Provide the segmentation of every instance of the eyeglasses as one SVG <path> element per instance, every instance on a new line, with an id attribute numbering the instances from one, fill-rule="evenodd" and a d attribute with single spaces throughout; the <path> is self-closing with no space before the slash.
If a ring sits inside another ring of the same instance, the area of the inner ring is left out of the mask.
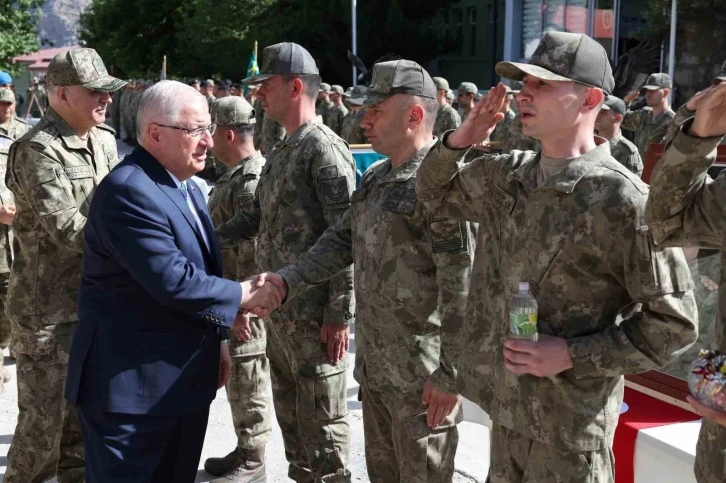
<path id="1" fill-rule="evenodd" d="M 217 124 L 212 124 L 208 126 L 192 129 L 181 127 L 156 123 L 159 127 L 163 127 L 183 131 L 193 138 L 199 138 L 203 136 L 207 132 L 212 136 L 216 132 Z"/>

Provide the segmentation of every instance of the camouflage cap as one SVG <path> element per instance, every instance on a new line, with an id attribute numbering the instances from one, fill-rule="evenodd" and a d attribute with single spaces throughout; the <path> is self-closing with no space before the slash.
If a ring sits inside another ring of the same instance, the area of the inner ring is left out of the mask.
<path id="1" fill-rule="evenodd" d="M 94 49 L 86 48 L 75 48 L 56 55 L 49 64 L 46 77 L 47 82 L 54 86 L 72 86 L 79 85 L 91 90 L 109 93 L 114 92 L 125 86 L 126 82 L 109 75 L 101 58 Z"/>
<path id="2" fill-rule="evenodd" d="M 612 95 L 607 95 L 601 107 L 602 110 L 610 110 L 624 116 L 627 111 L 624 101 L 617 97 Z"/>
<path id="3" fill-rule="evenodd" d="M 256 123 L 255 116 L 255 111 L 252 105 L 242 97 L 236 96 L 231 96 L 218 99 L 211 103 L 210 110 L 211 118 L 213 124 L 222 125 L 248 125 Z"/>
<path id="4" fill-rule="evenodd" d="M 651 74 L 647 79 L 645 83 L 641 88 L 647 90 L 656 90 L 665 88 L 672 89 L 672 81 L 669 75 L 665 73 L 658 73 L 654 74 Z"/>
<path id="5" fill-rule="evenodd" d="M 448 91 L 450 88 L 449 84 L 447 80 L 441 77 L 434 77 L 432 78 L 437 90 L 443 90 Z"/>
<path id="6" fill-rule="evenodd" d="M 455 97 L 453 90 L 449 89 L 446 95 L 447 99 L 454 101 Z"/>
<path id="7" fill-rule="evenodd" d="M 290 42 L 285 42 L 266 47 L 263 51 L 263 61 L 259 74 L 245 78 L 242 82 L 245 84 L 259 84 L 276 75 L 303 75 L 308 74 L 319 75 L 319 71 L 313 58 L 307 50 L 298 44 Z"/>
<path id="8" fill-rule="evenodd" d="M 354 88 L 349 86 L 343 94 L 344 97 L 349 97 Z"/>
<path id="9" fill-rule="evenodd" d="M 527 75 L 543 80 L 560 81 L 572 81 L 601 89 L 609 95 L 614 87 L 614 80 L 607 52 L 599 43 L 586 35 L 563 32 L 547 32 L 543 36 L 541 41 L 528 63 L 500 62 L 496 64 L 496 72 L 503 78 L 520 81 Z"/>
<path id="10" fill-rule="evenodd" d="M 407 60 L 397 60 L 378 63 L 373 66 L 371 83 L 361 95 L 352 95 L 349 99 L 350 104 L 357 106 L 366 106 L 376 104 L 396 95 L 400 94 L 424 97 L 436 99 L 437 93 L 436 87 L 428 72 L 415 62 Z"/>
<path id="11" fill-rule="evenodd" d="M 212 79 L 207 79 L 206 81 L 209 86 L 213 86 L 215 85 L 215 81 Z"/>
<path id="12" fill-rule="evenodd" d="M 4 88 L 0 89 L 0 102 L 3 103 L 15 103 L 16 101 L 15 95 L 13 91 L 11 89 L 7 88 Z"/>
<path id="13" fill-rule="evenodd" d="M 330 94 L 341 94 L 341 96 L 344 92 L 342 86 L 338 85 L 332 85 L 329 91 L 327 92 Z"/>
<path id="14" fill-rule="evenodd" d="M 457 92 L 460 93 L 472 94 L 476 95 L 478 93 L 478 89 L 476 85 L 474 83 L 468 82 L 464 82 L 459 85 Z"/>
<path id="15" fill-rule="evenodd" d="M 319 91 L 320 92 L 328 93 L 330 91 L 331 87 L 331 85 L 327 83 L 321 83 Z"/>

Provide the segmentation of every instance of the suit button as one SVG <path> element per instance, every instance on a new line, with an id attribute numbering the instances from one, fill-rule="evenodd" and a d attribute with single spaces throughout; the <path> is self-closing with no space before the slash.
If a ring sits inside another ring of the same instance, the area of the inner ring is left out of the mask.
<path id="1" fill-rule="evenodd" d="M 218 326 L 216 329 L 216 333 L 219 335 L 221 332 L 221 330 Z"/>

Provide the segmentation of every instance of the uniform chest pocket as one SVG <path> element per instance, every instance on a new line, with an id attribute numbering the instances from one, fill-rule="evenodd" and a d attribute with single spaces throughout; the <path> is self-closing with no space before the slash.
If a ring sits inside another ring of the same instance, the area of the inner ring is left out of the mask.
<path id="1" fill-rule="evenodd" d="M 381 205 L 383 210 L 395 213 L 409 216 L 413 214 L 415 210 L 417 201 L 414 183 L 409 182 L 404 184 L 398 184 L 392 187 Z"/>
<path id="2" fill-rule="evenodd" d="M 77 206 L 83 215 L 87 217 L 88 207 L 92 192 L 95 186 L 95 174 L 91 166 L 71 166 L 63 168 L 65 173 L 70 182 L 73 195 L 76 201 Z"/>

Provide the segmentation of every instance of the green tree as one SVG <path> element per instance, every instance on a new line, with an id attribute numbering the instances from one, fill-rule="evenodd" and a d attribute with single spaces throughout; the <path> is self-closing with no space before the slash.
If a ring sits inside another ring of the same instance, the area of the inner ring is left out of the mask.
<path id="1" fill-rule="evenodd" d="M 37 24 L 41 14 L 41 8 L 46 0 L 0 0 L 0 49 L 0 69 L 10 72 L 14 75 L 18 74 L 24 66 L 12 64 L 12 57 L 36 51 L 41 46 L 37 33 Z"/>

